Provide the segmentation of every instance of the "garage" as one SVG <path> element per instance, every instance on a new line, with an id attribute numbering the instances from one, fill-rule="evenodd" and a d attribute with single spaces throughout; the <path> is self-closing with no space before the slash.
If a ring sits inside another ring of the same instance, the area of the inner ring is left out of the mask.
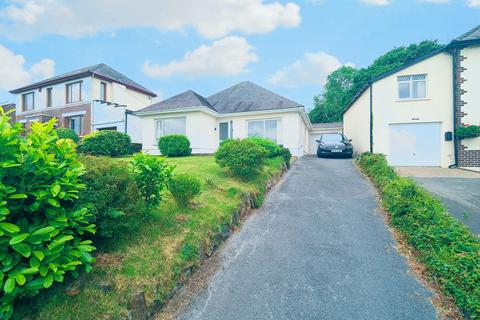
<path id="1" fill-rule="evenodd" d="M 389 154 L 388 159 L 390 164 L 396 166 L 428 166 L 435 167 L 441 165 L 441 123 L 436 122 L 432 123 L 416 123 L 390 124 L 389 129 Z"/>
<path id="2" fill-rule="evenodd" d="M 310 140 L 309 153 L 312 154 L 316 154 L 317 152 L 318 143 L 315 141 L 318 140 L 323 134 L 330 133 L 341 133 L 343 128 L 341 122 L 335 122 L 331 123 L 318 123 L 312 124 L 312 128 L 310 132 L 310 137 L 309 142 Z"/>

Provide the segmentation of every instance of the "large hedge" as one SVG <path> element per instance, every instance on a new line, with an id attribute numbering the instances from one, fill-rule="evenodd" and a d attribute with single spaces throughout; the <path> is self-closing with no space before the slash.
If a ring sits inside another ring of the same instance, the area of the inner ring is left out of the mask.
<path id="1" fill-rule="evenodd" d="M 267 153 L 264 148 L 261 147 L 256 143 L 248 139 L 238 140 L 240 139 L 235 139 L 222 144 L 216 152 L 215 157 L 216 161 L 221 167 L 225 167 L 235 175 L 246 180 L 250 179 L 261 172 L 266 158 Z"/>
<path id="2" fill-rule="evenodd" d="M 138 206 L 142 199 L 133 176 L 130 172 L 128 166 L 124 163 L 108 157 L 83 156 L 79 159 L 85 165 L 86 173 L 82 177 L 82 181 L 87 187 L 80 193 L 79 202 L 81 206 L 86 206 L 90 208 L 97 226 L 97 241 L 101 241 L 105 238 L 111 237 L 116 230 L 121 226 L 122 219 L 127 214 L 132 214 Z"/>
<path id="3" fill-rule="evenodd" d="M 404 236 L 408 244 L 416 251 L 418 260 L 425 265 L 429 276 L 434 282 L 440 286 L 444 293 L 452 297 L 459 308 L 464 312 L 466 316 L 475 319 L 480 319 L 480 239 L 472 234 L 465 226 L 450 215 L 440 201 L 430 195 L 427 191 L 420 187 L 411 179 L 399 177 L 388 164 L 384 156 L 376 154 L 363 154 L 358 162 L 363 172 L 370 176 L 380 192 L 384 206 L 391 216 L 391 222 Z"/>
<path id="4" fill-rule="evenodd" d="M 174 134 L 172 135 L 167 135 L 160 138 L 158 144 L 159 149 L 162 155 L 170 157 L 174 157 L 189 156 L 192 150 L 190 147 L 190 140 L 184 135 Z"/>
<path id="5" fill-rule="evenodd" d="M 78 150 L 80 153 L 92 155 L 97 156 L 119 156 L 126 155 L 130 153 L 131 141 L 130 137 L 124 133 L 112 130 L 105 130 L 103 131 L 97 131 L 87 135 L 83 139 L 81 145 L 78 146 Z"/>
<path id="6" fill-rule="evenodd" d="M 90 253 L 94 248 L 89 240 L 84 239 L 85 233 L 95 233 L 95 226 L 89 223 L 90 216 L 86 208 L 75 206 L 79 192 L 84 188 L 79 179 L 84 172 L 83 166 L 77 159 L 74 143 L 70 140 L 59 140 L 54 128 L 55 119 L 44 124 L 36 122 L 31 125 L 31 132 L 25 138 L 21 136 L 22 130 L 18 123 L 13 126 L 8 123 L 8 118 L 0 107 L 0 259 L 1 263 L 0 276 L 0 318 L 7 319 L 12 315 L 14 302 L 17 297 L 33 296 L 43 289 L 51 287 L 54 282 L 62 282 L 66 273 L 70 272 L 76 275 L 79 265 L 89 271 L 94 260 Z"/>

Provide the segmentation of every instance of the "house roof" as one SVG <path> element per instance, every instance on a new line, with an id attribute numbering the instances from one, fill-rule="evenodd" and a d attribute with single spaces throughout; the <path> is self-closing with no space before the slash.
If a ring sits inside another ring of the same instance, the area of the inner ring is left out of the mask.
<path id="1" fill-rule="evenodd" d="M 203 106 L 215 111 L 215 110 L 208 101 L 207 99 L 202 96 L 191 90 L 189 90 L 174 96 L 151 105 L 136 112 L 140 113 L 156 111 L 171 110 L 189 108 L 195 107 L 199 107 Z"/>
<path id="2" fill-rule="evenodd" d="M 232 113 L 256 111 L 275 110 L 282 109 L 303 107 L 302 105 L 257 85 L 249 81 L 244 81 L 208 97 L 207 99 L 216 111 L 220 113 Z"/>
<path id="3" fill-rule="evenodd" d="M 156 94 L 146 88 L 105 64 L 101 63 L 96 65 L 72 71 L 41 81 L 9 91 L 14 94 L 42 87 L 80 78 L 87 76 L 94 76 L 122 84 L 132 89 L 156 98 Z"/>
<path id="4" fill-rule="evenodd" d="M 470 30 L 464 34 L 456 38 L 454 41 L 465 41 L 476 40 L 480 40 L 480 25 L 479 25 L 474 28 Z"/>
<path id="5" fill-rule="evenodd" d="M 341 122 L 331 122 L 329 123 L 312 123 L 312 129 L 326 129 L 342 127 L 343 123 Z"/>

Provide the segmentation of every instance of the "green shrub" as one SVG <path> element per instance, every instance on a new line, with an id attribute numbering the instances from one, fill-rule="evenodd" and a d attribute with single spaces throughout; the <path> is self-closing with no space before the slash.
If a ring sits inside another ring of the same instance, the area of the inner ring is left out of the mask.
<path id="1" fill-rule="evenodd" d="M 142 151 L 142 144 L 140 143 L 131 143 L 130 146 L 128 154 L 133 154 L 138 153 Z"/>
<path id="2" fill-rule="evenodd" d="M 97 226 L 97 237 L 102 238 L 107 238 L 111 237 L 122 220 L 125 214 L 133 213 L 135 208 L 142 199 L 133 176 L 126 165 L 108 157 L 81 156 L 80 160 L 84 165 L 86 169 L 86 174 L 82 176 L 82 181 L 86 185 L 86 189 L 81 192 L 79 198 L 81 205 L 90 207 L 93 214 L 95 223 Z"/>
<path id="3" fill-rule="evenodd" d="M 129 154 L 131 141 L 129 136 L 126 134 L 121 132 L 110 130 L 105 130 L 103 131 L 97 131 L 87 135 L 82 139 L 81 145 L 77 148 L 80 153 L 92 155 L 97 156 L 118 156 L 125 155 Z"/>
<path id="4" fill-rule="evenodd" d="M 79 136 L 71 129 L 67 128 L 58 128 L 55 130 L 58 136 L 58 138 L 63 139 L 71 139 L 73 142 L 78 143 L 80 139 L 79 140 Z"/>
<path id="5" fill-rule="evenodd" d="M 475 319 L 480 318 L 480 239 L 474 235 L 462 224 L 450 215 L 439 200 L 433 197 L 424 189 L 416 185 L 411 179 L 399 177 L 387 163 L 384 156 L 373 154 L 362 154 L 358 162 L 363 171 L 372 178 L 373 182 L 379 187 L 384 206 L 392 217 L 391 222 L 405 237 L 408 244 L 416 250 L 417 259 L 425 265 L 429 276 L 448 295 L 452 297 L 457 305 L 465 314 L 467 318 Z"/>
<path id="6" fill-rule="evenodd" d="M 466 139 L 478 137 L 480 136 L 480 126 L 472 125 L 468 126 L 464 126 L 457 128 L 456 133 L 457 138 L 460 139 Z"/>
<path id="7" fill-rule="evenodd" d="M 130 169 L 134 176 L 135 181 L 144 200 L 147 208 L 157 208 L 161 201 L 162 191 L 167 187 L 172 175 L 173 167 L 167 164 L 164 157 L 158 157 L 142 153 L 138 153 L 130 163 Z"/>
<path id="8" fill-rule="evenodd" d="M 172 135 L 167 135 L 160 138 L 158 144 L 159 149 L 162 155 L 170 157 L 175 157 L 188 156 L 191 154 L 190 141 L 185 135 L 174 134 Z"/>
<path id="9" fill-rule="evenodd" d="M 178 174 L 173 177 L 169 183 L 169 190 L 178 206 L 181 207 L 186 207 L 190 204 L 194 197 L 201 193 L 201 183 L 199 179 L 191 175 L 187 174 Z"/>
<path id="10" fill-rule="evenodd" d="M 282 151 L 282 148 L 273 141 L 271 139 L 258 137 L 251 137 L 246 139 L 255 143 L 259 146 L 263 148 L 265 150 L 267 159 L 268 158 L 274 158 L 281 155 Z"/>
<path id="11" fill-rule="evenodd" d="M 241 140 L 233 140 L 219 147 L 215 155 L 216 162 L 222 167 L 226 167 L 230 171 L 236 176 L 245 179 L 249 179 L 260 173 L 262 171 L 266 156 L 266 151 L 254 142 L 247 139 Z"/>
<path id="12" fill-rule="evenodd" d="M 280 154 L 284 161 L 284 165 L 285 164 L 287 168 L 290 168 L 291 159 L 292 157 L 291 153 L 289 149 L 284 147 L 281 147 L 281 152 Z"/>
<path id="13" fill-rule="evenodd" d="M 24 138 L 20 136 L 22 130 L 19 124 L 11 125 L 0 107 L 0 185 L 0 258 L 2 267 L 0 271 L 0 318 L 7 319 L 12 315 L 15 298 L 35 295 L 42 289 L 51 287 L 54 282 L 62 282 L 68 271 L 77 276 L 77 268 L 82 265 L 88 273 L 95 259 L 88 253 L 95 249 L 89 240 L 84 240 L 85 233 L 95 233 L 95 226 L 88 221 L 90 215 L 85 207 L 75 208 L 78 194 L 84 187 L 79 180 L 84 171 L 82 164 L 77 160 L 74 143 L 70 140 L 59 140 L 54 128 L 55 119 L 44 124 L 35 121 L 30 127 L 30 134 Z"/>

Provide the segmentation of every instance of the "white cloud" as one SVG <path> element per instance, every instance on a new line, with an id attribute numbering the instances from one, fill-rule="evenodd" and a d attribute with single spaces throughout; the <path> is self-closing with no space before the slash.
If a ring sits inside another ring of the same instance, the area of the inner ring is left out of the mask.
<path id="1" fill-rule="evenodd" d="M 215 41 L 210 45 L 203 45 L 193 50 L 186 53 L 180 61 L 175 60 L 165 65 L 160 65 L 147 60 L 143 65 L 143 72 L 150 77 L 166 77 L 177 74 L 190 76 L 209 75 L 221 76 L 230 75 L 237 75 L 247 71 L 247 65 L 252 62 L 258 61 L 258 58 L 254 51 L 255 50 L 244 38 L 236 36 L 231 36 Z"/>
<path id="2" fill-rule="evenodd" d="M 247 34 L 270 32 L 280 27 L 294 27 L 299 25 L 301 19 L 299 6 L 293 3 L 281 3 L 277 1 L 270 1 L 266 3 L 262 0 L 201 0 L 139 0 L 135 1 L 125 0 L 84 0 L 80 1 L 62 0 L 12 0 L 10 5 L 0 9 L 0 29 L 4 35 L 14 38 L 29 38 L 43 34 L 54 34 L 72 37 L 78 37 L 95 34 L 99 32 L 111 32 L 118 29 L 133 27 L 152 27 L 164 31 L 182 31 L 192 27 L 201 35 L 208 38 L 219 38 L 233 32 L 241 32 Z"/>
<path id="3" fill-rule="evenodd" d="M 467 4 L 469 7 L 476 8 L 480 8 L 480 0 L 468 0 Z"/>
<path id="4" fill-rule="evenodd" d="M 34 64 L 28 69 L 25 68 L 25 58 L 21 55 L 16 54 L 4 46 L 0 45 L 0 89 L 7 90 L 11 90 L 36 80 L 53 76 L 55 63 L 50 59 L 44 59 L 39 62 Z"/>
<path id="5" fill-rule="evenodd" d="M 342 63 L 335 57 L 327 53 L 321 51 L 314 53 L 305 53 L 302 58 L 287 66 L 275 72 L 268 80 L 271 84 L 287 87 L 293 87 L 305 85 L 319 85 L 321 86 L 325 85 L 327 77 L 330 73 L 341 67 Z M 350 63 L 349 65 L 354 65 Z"/>
<path id="6" fill-rule="evenodd" d="M 392 3 L 392 0 L 360 0 L 360 2 L 361 2 L 368 5 L 379 6 L 383 6 L 388 5 Z"/>
<path id="7" fill-rule="evenodd" d="M 452 1 L 448 0 L 417 0 L 420 2 L 436 3 L 449 3 Z"/>

